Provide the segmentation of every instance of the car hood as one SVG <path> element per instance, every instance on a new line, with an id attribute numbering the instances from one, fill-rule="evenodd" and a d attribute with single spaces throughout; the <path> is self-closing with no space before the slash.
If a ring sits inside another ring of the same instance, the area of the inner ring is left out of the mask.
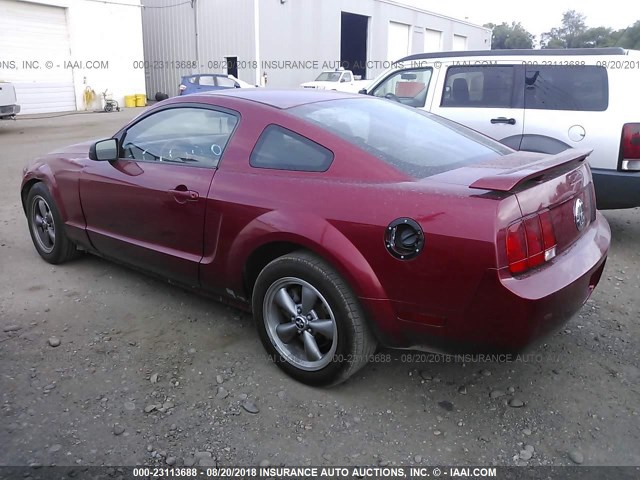
<path id="1" fill-rule="evenodd" d="M 73 157 L 82 156 L 87 156 L 91 145 L 100 140 L 101 139 L 95 139 L 93 140 L 87 141 L 80 143 L 70 145 L 53 150 L 47 155 L 61 155 Z"/>

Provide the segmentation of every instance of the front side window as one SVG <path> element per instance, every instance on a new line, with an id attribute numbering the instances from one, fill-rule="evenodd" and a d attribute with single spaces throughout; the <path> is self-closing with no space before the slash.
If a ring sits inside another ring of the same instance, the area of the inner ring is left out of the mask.
<path id="1" fill-rule="evenodd" d="M 379 85 L 370 92 L 374 96 L 388 98 L 413 107 L 424 107 L 432 74 L 432 68 L 423 68 L 421 69 L 411 69 L 399 71 L 394 73 L 388 77 Z"/>
<path id="2" fill-rule="evenodd" d="M 318 125 L 412 177 L 422 178 L 512 153 L 511 149 L 472 130 L 458 124 L 415 108 L 409 108 L 395 102 L 385 101 L 363 97 L 359 99 L 346 99 L 317 102 L 295 107 L 289 110 L 292 114 Z"/>
<path id="3" fill-rule="evenodd" d="M 313 141 L 294 132 L 277 125 L 269 125 L 262 133 L 250 157 L 250 165 L 257 168 L 314 172 L 322 172 L 327 170 L 333 161 L 333 152 Z"/>
<path id="4" fill-rule="evenodd" d="M 122 142 L 122 153 L 121 157 L 141 161 L 179 163 L 184 165 L 213 168 L 217 166 L 221 156 L 238 122 L 238 118 L 231 113 L 202 108 L 181 107 L 163 110 L 144 118 L 128 129 Z"/>
<path id="5" fill-rule="evenodd" d="M 452 66 L 447 71 L 441 105 L 443 107 L 500 108 L 507 108 L 512 107 L 515 81 L 515 67 L 511 66 Z"/>
<path id="6" fill-rule="evenodd" d="M 525 82 L 525 109 L 592 111 L 605 111 L 608 106 L 608 80 L 606 68 L 599 66 L 586 66 L 582 65 L 570 66 L 559 66 L 550 65 L 544 66 L 527 67 Z"/>

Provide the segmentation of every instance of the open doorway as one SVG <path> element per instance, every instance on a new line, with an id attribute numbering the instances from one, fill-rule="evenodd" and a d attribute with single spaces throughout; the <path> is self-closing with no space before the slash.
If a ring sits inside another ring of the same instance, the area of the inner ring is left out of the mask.
<path id="1" fill-rule="evenodd" d="M 238 58 L 234 56 L 235 57 L 225 57 L 227 69 L 227 74 L 232 75 L 236 78 L 238 78 Z"/>
<path id="2" fill-rule="evenodd" d="M 351 70 L 355 75 L 359 75 L 362 79 L 366 79 L 367 45 L 369 17 L 361 15 L 346 12 L 342 12 L 341 17 L 341 64 L 343 68 Z"/>

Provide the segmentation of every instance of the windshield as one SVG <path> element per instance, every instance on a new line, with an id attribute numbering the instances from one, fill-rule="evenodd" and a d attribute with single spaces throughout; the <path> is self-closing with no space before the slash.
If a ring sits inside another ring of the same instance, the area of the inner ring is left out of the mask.
<path id="1" fill-rule="evenodd" d="M 440 117 L 389 100 L 375 99 L 364 97 L 357 99 L 334 100 L 303 105 L 289 109 L 293 114 L 319 125 L 372 154 L 406 174 L 415 178 L 422 178 L 511 153 L 511 149 L 489 138 L 463 126 Z"/>
<path id="2" fill-rule="evenodd" d="M 322 72 L 316 79 L 316 81 L 320 81 L 337 82 L 339 81 L 341 74 L 341 72 Z"/>

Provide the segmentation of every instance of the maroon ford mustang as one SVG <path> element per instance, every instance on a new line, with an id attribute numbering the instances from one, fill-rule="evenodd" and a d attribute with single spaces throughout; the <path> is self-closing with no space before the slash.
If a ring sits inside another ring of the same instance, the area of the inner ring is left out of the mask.
<path id="1" fill-rule="evenodd" d="M 276 363 L 293 377 L 313 385 L 343 381 L 366 363 L 379 344 L 399 348 L 421 347 L 452 351 L 517 350 L 568 320 L 584 304 L 601 277 L 610 241 L 609 224 L 595 209 L 594 191 L 585 151 L 572 150 L 553 156 L 516 152 L 462 126 L 388 100 L 326 92 L 257 90 L 224 91 L 165 100 L 142 114 L 108 140 L 72 146 L 34 161 L 23 173 L 22 199 L 35 249 L 47 262 L 60 263 L 85 250 L 132 266 L 252 309 L 261 340 Z"/>

